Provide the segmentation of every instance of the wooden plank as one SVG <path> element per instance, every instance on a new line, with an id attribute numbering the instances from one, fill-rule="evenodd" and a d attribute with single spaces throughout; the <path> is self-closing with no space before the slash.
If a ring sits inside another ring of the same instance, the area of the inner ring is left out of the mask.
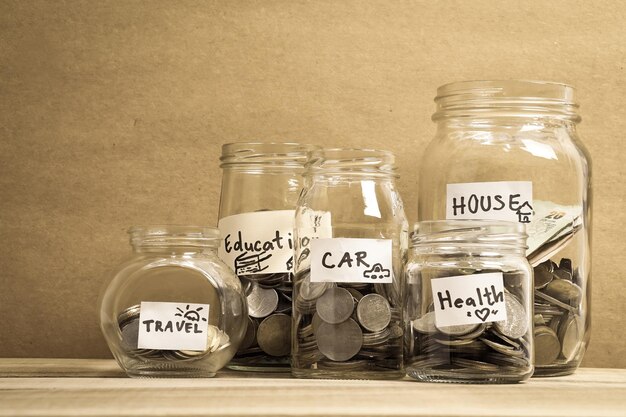
<path id="1" fill-rule="evenodd" d="M 199 415 L 252 416 L 280 415 L 325 416 L 353 415 L 366 416 L 396 415 L 471 416 L 497 416 L 501 415 L 524 416 L 626 416 L 626 370 L 596 369 L 580 369 L 575 375 L 559 378 L 532 379 L 529 383 L 514 385 L 478 385 L 430 384 L 413 381 L 304 380 L 280 378 L 259 378 L 256 374 L 224 373 L 214 379 L 160 379 L 100 378 L 93 377 L 69 378 L 47 377 L 0 378 L 0 416 L 150 415 L 157 416 Z M 83 369 L 85 375 L 101 369 L 109 377 L 116 365 L 110 361 L 69 361 L 50 360 L 40 365 L 45 376 L 52 372 L 69 372 L 76 369 Z M 0 360 L 0 374 L 5 374 L 8 368 L 14 374 L 21 368 L 31 375 L 36 368 L 38 361 L 18 360 Z"/>

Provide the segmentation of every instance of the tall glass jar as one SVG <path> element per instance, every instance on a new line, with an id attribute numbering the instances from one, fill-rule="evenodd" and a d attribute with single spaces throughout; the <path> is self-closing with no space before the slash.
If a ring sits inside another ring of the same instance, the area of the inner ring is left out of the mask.
<path id="1" fill-rule="evenodd" d="M 529 379 L 533 371 L 532 357 L 533 353 L 532 270 L 525 257 L 525 236 L 523 224 L 503 221 L 450 220 L 419 222 L 413 237 L 405 270 L 407 285 L 406 312 L 407 372 L 409 376 L 424 381 L 478 383 L 514 383 Z"/>
<path id="2" fill-rule="evenodd" d="M 132 377 L 210 377 L 229 362 L 240 345 L 245 332 L 247 307 L 241 285 L 232 272 L 217 256 L 219 233 L 214 227 L 167 226 L 132 227 L 129 231 L 134 256 L 114 270 L 109 284 L 100 299 L 100 323 L 103 334 L 113 355 L 122 368 Z"/>
<path id="3" fill-rule="evenodd" d="M 232 143 L 223 145 L 221 159 L 223 172 L 218 226 L 223 239 L 219 254 L 223 261 L 235 271 L 246 291 L 249 312 L 247 332 L 243 342 L 229 367 L 233 369 L 271 371 L 289 370 L 293 263 L 293 233 L 295 206 L 302 187 L 304 167 L 308 152 L 315 147 L 296 143 Z"/>
<path id="4" fill-rule="evenodd" d="M 462 219 L 494 219 L 516 221 L 527 225 L 528 241 L 527 257 L 534 270 L 536 342 L 536 375 L 543 376 L 565 375 L 574 372 L 579 365 L 589 342 L 590 318 L 591 223 L 591 160 L 576 132 L 576 125 L 580 121 L 572 87 L 563 84 L 532 81 L 470 81 L 444 85 L 438 89 L 437 110 L 432 119 L 438 123 L 436 135 L 426 150 L 420 167 L 418 205 L 419 220 Z"/>
<path id="5" fill-rule="evenodd" d="M 403 330 L 402 309 L 403 285 L 402 264 L 408 241 L 408 226 L 401 199 L 395 184 L 394 154 L 386 151 L 358 149 L 325 149 L 312 152 L 306 175 L 306 185 L 299 199 L 296 214 L 296 272 L 293 291 L 294 309 L 293 318 L 292 375 L 304 378 L 367 378 L 376 379 L 399 378 L 404 376 L 402 338 Z"/>

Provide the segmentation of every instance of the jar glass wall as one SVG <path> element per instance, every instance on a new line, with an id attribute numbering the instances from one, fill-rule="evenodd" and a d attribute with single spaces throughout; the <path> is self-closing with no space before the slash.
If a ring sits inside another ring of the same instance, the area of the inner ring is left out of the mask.
<path id="1" fill-rule="evenodd" d="M 302 188 L 302 176 L 308 153 L 314 146 L 293 143 L 231 143 L 223 146 L 221 159 L 223 172 L 218 226 L 223 238 L 218 254 L 226 264 L 233 269 L 243 284 L 247 296 L 249 312 L 247 332 L 238 352 L 229 367 L 233 369 L 269 371 L 288 371 L 290 354 L 293 257 L 293 235 L 295 204 Z"/>
<path id="2" fill-rule="evenodd" d="M 533 371 L 532 271 L 525 257 L 525 235 L 523 225 L 511 222 L 470 220 L 442 221 L 420 222 L 414 234 L 405 271 L 407 284 L 406 317 L 407 375 L 422 381 L 478 383 L 513 383 L 529 379 Z"/>
<path id="3" fill-rule="evenodd" d="M 576 124 L 580 121 L 572 87 L 563 84 L 528 81 L 469 81 L 440 86 L 436 100 L 438 108 L 432 119 L 438 123 L 437 133 L 425 152 L 420 169 L 418 204 L 418 219 L 423 220 L 462 219 L 493 219 L 517 221 L 526 225 L 529 234 L 527 256 L 535 271 L 535 308 L 538 331 L 535 375 L 561 375 L 573 372 L 580 364 L 589 341 L 590 317 L 591 227 L 591 172 L 590 159 L 576 132 Z"/>
<path id="4" fill-rule="evenodd" d="M 246 304 L 241 285 L 232 272 L 218 257 L 216 252 L 219 240 L 218 230 L 212 228 L 188 226 L 151 226 L 133 228 L 129 231 L 134 252 L 132 257 L 113 272 L 111 281 L 101 296 L 100 305 L 101 328 L 113 355 L 122 368 L 132 377 L 211 377 L 232 358 L 242 341 L 246 328 Z"/>
<path id="5" fill-rule="evenodd" d="M 296 215 L 296 270 L 293 295 L 294 304 L 293 322 L 292 375 L 304 378 L 398 378 L 403 376 L 402 319 L 403 276 L 401 271 L 403 259 L 406 253 L 408 227 L 401 199 L 395 184 L 394 157 L 390 152 L 358 149 L 327 149 L 312 152 L 306 175 L 306 184 L 299 200 Z"/>

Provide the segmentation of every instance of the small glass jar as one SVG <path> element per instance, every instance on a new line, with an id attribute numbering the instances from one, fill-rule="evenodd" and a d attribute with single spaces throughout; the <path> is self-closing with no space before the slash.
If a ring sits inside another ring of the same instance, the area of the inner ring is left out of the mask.
<path id="1" fill-rule="evenodd" d="M 229 365 L 231 369 L 254 371 L 289 371 L 289 357 L 290 353 L 293 258 L 293 233 L 295 206 L 302 187 L 304 167 L 308 153 L 314 146 L 292 143 L 230 143 L 223 146 L 221 159 L 223 172 L 218 225 L 223 239 L 219 252 L 220 258 L 233 269 L 241 281 L 246 292 L 249 312 L 247 333 L 239 350 Z"/>
<path id="2" fill-rule="evenodd" d="M 229 362 L 239 347 L 246 330 L 246 302 L 241 285 L 233 273 L 218 257 L 219 232 L 215 228 L 188 226 L 150 226 L 146 227 L 133 227 L 129 231 L 134 256 L 114 270 L 111 280 L 100 299 L 100 323 L 103 334 L 113 355 L 130 377 L 210 377 Z"/>
<path id="3" fill-rule="evenodd" d="M 436 136 L 425 151 L 420 167 L 418 205 L 418 220 L 469 219 L 491 219 L 516 221 L 527 225 L 528 241 L 527 257 L 534 270 L 535 310 L 537 326 L 535 376 L 565 375 L 574 372 L 581 362 L 590 339 L 591 203 L 591 160 L 576 132 L 576 124 L 581 121 L 574 98 L 574 89 L 568 85 L 536 81 L 471 81 L 448 84 L 438 88 L 437 110 L 432 119 L 438 123 Z"/>
<path id="4" fill-rule="evenodd" d="M 403 328 L 402 308 L 403 286 L 402 264 L 408 245 L 408 225 L 395 181 L 396 177 L 393 154 L 386 151 L 358 149 L 325 149 L 312 152 L 306 175 L 306 185 L 301 195 L 296 212 L 296 272 L 293 291 L 294 309 L 293 320 L 292 375 L 303 378 L 347 378 L 390 379 L 404 377 L 402 340 Z"/>
<path id="5" fill-rule="evenodd" d="M 407 284 L 406 315 L 407 374 L 419 381 L 477 383 L 513 383 L 527 380 L 533 372 L 532 270 L 525 257 L 525 239 L 524 226 L 515 222 L 468 220 L 419 222 L 413 235 L 405 270 Z"/>

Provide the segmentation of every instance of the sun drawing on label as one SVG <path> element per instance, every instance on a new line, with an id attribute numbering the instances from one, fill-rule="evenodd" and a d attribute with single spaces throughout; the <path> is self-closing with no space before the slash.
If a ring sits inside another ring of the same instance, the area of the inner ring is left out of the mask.
<path id="1" fill-rule="evenodd" d="M 196 322 L 201 320 L 206 322 L 208 320 L 205 318 L 200 316 L 199 312 L 204 309 L 202 308 L 204 307 L 198 307 L 198 308 L 194 310 L 190 308 L 190 305 L 187 305 L 185 311 L 178 307 L 176 308 L 179 312 L 175 314 L 175 316 L 182 317 L 187 320 L 192 321 L 196 321 Z"/>

